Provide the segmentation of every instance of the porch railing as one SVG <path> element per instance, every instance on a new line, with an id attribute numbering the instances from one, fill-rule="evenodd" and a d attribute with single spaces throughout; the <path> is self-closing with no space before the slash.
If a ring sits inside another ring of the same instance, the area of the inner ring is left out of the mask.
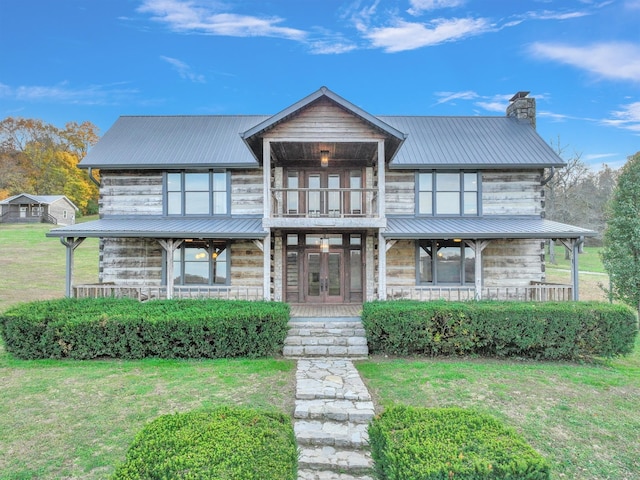
<path id="1" fill-rule="evenodd" d="M 379 216 L 377 205 L 377 189 L 355 188 L 272 188 L 273 208 L 273 217 L 330 218 L 371 217 Z"/>
<path id="2" fill-rule="evenodd" d="M 106 283 L 74 286 L 74 297 L 79 298 L 101 298 L 108 297 L 137 299 L 143 301 L 154 299 L 167 299 L 167 286 L 131 285 L 118 285 Z M 245 300 L 262 300 L 264 296 L 263 287 L 216 286 L 174 286 L 172 299 L 195 298 L 230 299 Z"/>
<path id="3" fill-rule="evenodd" d="M 534 282 L 527 286 L 499 287 L 486 287 L 482 289 L 480 297 L 484 300 L 546 301 L 571 301 L 573 297 L 573 290 L 571 285 L 549 284 L 538 282 Z M 443 300 L 458 301 L 475 300 L 476 291 L 474 287 L 459 286 L 409 287 L 401 287 L 389 286 L 386 290 L 388 299 L 408 299 L 426 301 Z"/>

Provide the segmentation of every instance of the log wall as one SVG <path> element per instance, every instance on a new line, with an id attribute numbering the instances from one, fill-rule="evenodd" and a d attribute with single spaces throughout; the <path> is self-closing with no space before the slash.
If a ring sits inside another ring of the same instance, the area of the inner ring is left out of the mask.
<path id="1" fill-rule="evenodd" d="M 99 204 L 101 216 L 106 217 L 113 215 L 163 215 L 163 183 L 162 172 L 150 171 L 101 171 L 101 183 Z"/>
<path id="2" fill-rule="evenodd" d="M 105 238 L 100 241 L 99 270 L 99 282 L 104 283 L 114 282 L 118 284 L 139 285 L 162 285 L 163 250 L 159 243 L 152 239 L 122 238 Z"/>
<path id="3" fill-rule="evenodd" d="M 263 177 L 262 170 L 258 169 L 250 170 L 231 170 L 231 215 L 263 215 L 264 201 Z"/>
<path id="4" fill-rule="evenodd" d="M 251 241 L 234 241 L 231 245 L 231 263 L 230 270 L 232 286 L 247 287 L 263 287 L 263 252 Z"/>
<path id="5" fill-rule="evenodd" d="M 541 185 L 541 171 L 484 171 L 482 175 L 482 209 L 484 215 L 541 215 L 542 211 L 543 189 Z"/>

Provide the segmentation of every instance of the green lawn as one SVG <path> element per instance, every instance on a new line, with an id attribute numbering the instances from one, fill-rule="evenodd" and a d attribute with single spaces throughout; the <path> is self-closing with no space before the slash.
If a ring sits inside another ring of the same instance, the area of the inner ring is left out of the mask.
<path id="1" fill-rule="evenodd" d="M 606 273 L 602 264 L 600 256 L 601 247 L 584 247 L 583 252 L 578 257 L 578 267 L 581 272 L 589 272 Z M 556 264 L 547 263 L 547 269 L 558 269 L 571 270 L 571 262 L 569 259 L 565 259 L 565 254 L 566 248 L 561 245 L 556 245 L 555 248 Z M 546 256 L 547 262 L 549 259 L 548 252 Z"/>
<path id="2" fill-rule="evenodd" d="M 397 404 L 430 407 L 460 406 L 474 408 L 494 415 L 517 429 L 534 448 L 552 462 L 552 479 L 613 480 L 639 479 L 640 464 L 640 344 L 638 340 L 634 354 L 628 357 L 595 364 L 582 364 L 484 359 L 398 359 L 376 358 L 356 365 L 379 406 Z"/>

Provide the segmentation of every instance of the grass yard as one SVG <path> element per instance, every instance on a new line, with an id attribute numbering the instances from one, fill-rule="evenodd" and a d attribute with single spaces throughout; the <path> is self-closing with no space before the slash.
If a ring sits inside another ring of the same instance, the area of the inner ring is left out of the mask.
<path id="1" fill-rule="evenodd" d="M 286 360 L 217 360 L 195 361 L 156 360 L 134 361 L 22 361 L 11 358 L 0 344 L 0 480 L 34 479 L 49 480 L 64 478 L 106 479 L 124 459 L 130 443 L 143 426 L 160 415 L 219 405 L 243 405 L 276 410 L 288 414 L 293 411 L 295 362 Z"/>
<path id="2" fill-rule="evenodd" d="M 552 479 L 591 480 L 632 480 L 640 478 L 640 343 L 638 341 L 634 353 L 628 357 L 595 364 L 580 364 L 482 359 L 399 359 L 377 358 L 358 363 L 357 367 L 378 404 L 382 406 L 396 404 L 429 407 L 470 407 L 495 416 L 517 429 L 534 448 L 552 462 Z"/>

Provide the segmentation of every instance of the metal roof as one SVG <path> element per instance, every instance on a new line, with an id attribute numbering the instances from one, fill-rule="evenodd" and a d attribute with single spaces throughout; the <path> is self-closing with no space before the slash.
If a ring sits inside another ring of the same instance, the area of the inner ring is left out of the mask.
<path id="1" fill-rule="evenodd" d="M 185 217 L 167 218 L 136 218 L 128 217 L 126 218 L 108 218 L 52 229 L 46 235 L 50 237 L 93 237 L 106 238 L 110 237 L 129 238 L 214 238 L 218 239 L 233 238 L 259 239 L 265 237 L 267 233 L 262 226 L 262 219 L 255 217 L 229 218 L 189 218 Z"/>
<path id="2" fill-rule="evenodd" d="M 48 205 L 64 199 L 77 210 L 79 209 L 64 195 L 33 195 L 25 193 L 15 195 L 4 200 L 0 201 L 0 204 L 9 204 L 21 197 L 25 197 L 35 203 L 44 204 Z"/>
<path id="3" fill-rule="evenodd" d="M 268 116 L 228 116 L 121 116 L 78 165 L 83 168 L 151 169 L 188 168 L 198 167 L 202 168 L 257 167 L 258 163 L 239 135 L 252 126 L 264 120 Z"/>
<path id="4" fill-rule="evenodd" d="M 487 169 L 509 167 L 540 168 L 565 166 L 564 162 L 538 134 L 529 122 L 511 117 L 487 117 L 483 116 L 463 117 L 407 116 L 378 116 L 382 120 L 398 129 L 407 133 L 407 137 L 390 164 L 390 168 L 478 168 Z"/>
<path id="5" fill-rule="evenodd" d="M 426 218 L 404 217 L 387 217 L 387 227 L 383 234 L 388 239 L 451 239 L 455 238 L 468 239 L 498 239 L 503 238 L 514 239 L 518 238 L 530 239 L 577 238 L 597 235 L 595 231 L 556 222 L 536 217 L 507 217 L 464 217 L 446 218 L 434 217 Z"/>

